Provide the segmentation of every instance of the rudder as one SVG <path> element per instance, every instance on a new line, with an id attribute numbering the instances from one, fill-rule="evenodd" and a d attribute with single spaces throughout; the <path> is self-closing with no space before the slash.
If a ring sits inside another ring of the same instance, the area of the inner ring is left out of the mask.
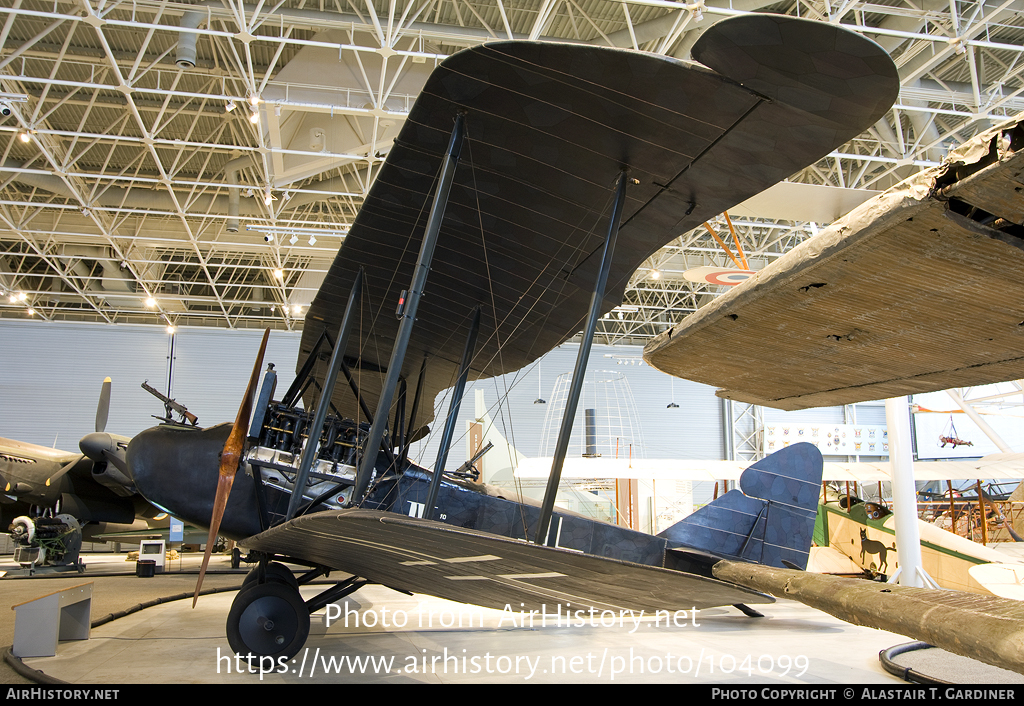
<path id="1" fill-rule="evenodd" d="M 658 535 L 670 541 L 670 549 L 693 549 L 719 557 L 756 563 L 783 568 L 795 566 L 806 568 L 820 492 L 823 463 L 822 455 L 813 444 L 797 442 L 751 465 L 740 476 L 739 488 L 730 491 Z"/>

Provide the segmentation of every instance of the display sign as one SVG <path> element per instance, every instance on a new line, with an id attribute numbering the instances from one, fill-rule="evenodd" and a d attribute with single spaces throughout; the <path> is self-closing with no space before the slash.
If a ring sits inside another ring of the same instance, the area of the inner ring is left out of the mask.
<path id="1" fill-rule="evenodd" d="M 889 443 L 886 425 L 840 424 L 765 424 L 765 453 L 769 454 L 779 450 L 793 443 L 807 442 L 815 445 L 823 455 L 870 456 L 889 456 Z"/>
<path id="2" fill-rule="evenodd" d="M 169 541 L 174 542 L 184 542 L 184 522 L 179 519 L 171 517 L 170 520 L 170 528 Z"/>

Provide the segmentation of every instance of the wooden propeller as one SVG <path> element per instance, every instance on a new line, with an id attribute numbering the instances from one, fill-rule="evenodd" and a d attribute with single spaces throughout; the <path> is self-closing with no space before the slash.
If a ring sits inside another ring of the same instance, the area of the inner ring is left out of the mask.
<path id="1" fill-rule="evenodd" d="M 234 479 L 239 467 L 243 451 L 254 398 L 270 331 L 269 327 L 265 331 L 256 361 L 254 365 L 245 395 L 228 438 L 221 453 L 219 468 L 218 482 L 209 531 L 208 539 L 193 600 L 193 609 L 196 604 L 211 554 L 220 526 Z"/>

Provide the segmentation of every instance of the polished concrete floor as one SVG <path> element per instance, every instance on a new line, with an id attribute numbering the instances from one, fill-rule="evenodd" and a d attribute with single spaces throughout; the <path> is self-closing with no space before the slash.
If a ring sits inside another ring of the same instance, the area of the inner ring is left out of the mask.
<path id="1" fill-rule="evenodd" d="M 92 629 L 89 640 L 61 642 L 55 657 L 23 659 L 24 664 L 62 681 L 77 684 L 162 683 L 287 684 L 310 682 L 355 683 L 578 683 L 841 684 L 904 683 L 881 668 L 878 652 L 909 640 L 903 636 L 849 624 L 789 600 L 760 608 L 765 618 L 748 618 L 732 608 L 681 613 L 675 625 L 659 624 L 649 617 L 578 616 L 571 624 L 535 616 L 532 624 L 518 613 L 481 609 L 420 595 L 405 595 L 380 586 L 366 586 L 334 608 L 314 614 L 309 640 L 292 662 L 249 665 L 233 657 L 225 636 L 225 619 L 235 592 L 225 591 L 201 597 L 195 610 L 189 600 L 177 600 L 135 611 Z M 120 601 L 123 611 L 166 588 L 165 596 L 180 595 L 194 585 L 197 557 L 186 557 L 178 566 L 152 578 L 135 578 L 133 564 L 90 557 L 86 574 L 56 579 L 3 579 L 0 588 L 9 606 L 75 583 L 94 581 L 93 620 Z M 231 573 L 225 558 L 217 558 L 204 585 L 227 589 L 239 583 L 243 574 Z M 0 636 L 11 645 L 14 615 L 2 610 Z M 1009 673 L 994 676 L 987 666 L 976 679 L 989 684 L 996 678 L 1022 682 L 1024 677 Z M 960 664 L 959 681 L 974 681 L 972 661 L 948 656 Z M 304 587 L 307 599 L 325 586 Z"/>

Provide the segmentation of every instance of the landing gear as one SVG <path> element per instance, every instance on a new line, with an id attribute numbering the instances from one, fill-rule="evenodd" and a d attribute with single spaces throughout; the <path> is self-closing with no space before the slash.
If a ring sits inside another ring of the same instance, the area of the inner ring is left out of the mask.
<path id="1" fill-rule="evenodd" d="M 282 564 L 278 562 L 269 562 L 265 568 L 265 577 L 267 581 L 274 581 L 288 585 L 297 591 L 299 584 L 292 571 Z M 259 567 L 249 572 L 243 580 L 242 586 L 240 590 L 243 591 L 258 582 L 259 576 Z"/>
<path id="2" fill-rule="evenodd" d="M 291 659 L 303 646 L 308 636 L 310 627 L 310 613 L 297 589 L 282 581 L 269 580 L 262 584 L 253 582 L 239 592 L 232 604 L 227 620 L 227 637 L 232 650 L 237 654 L 272 658 L 276 662 Z"/>

